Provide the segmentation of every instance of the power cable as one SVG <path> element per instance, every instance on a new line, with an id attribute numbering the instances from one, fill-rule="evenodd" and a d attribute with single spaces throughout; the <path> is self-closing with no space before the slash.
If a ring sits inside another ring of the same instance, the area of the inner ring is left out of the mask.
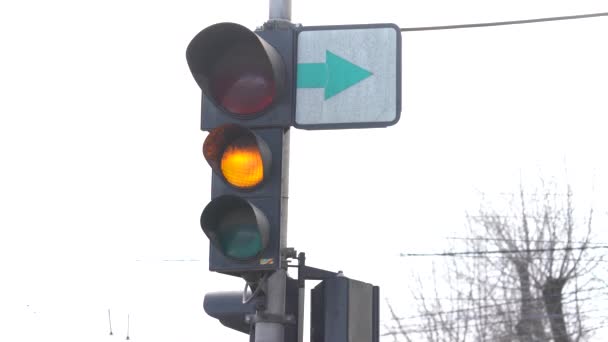
<path id="1" fill-rule="evenodd" d="M 541 296 L 528 299 L 517 298 L 509 299 L 502 299 L 498 300 L 494 298 L 482 297 L 467 297 L 463 296 L 459 297 L 425 297 L 415 298 L 412 300 L 419 301 L 448 302 L 481 302 L 485 301 L 494 303 L 490 305 L 498 306 L 503 306 L 509 304 L 518 304 L 524 302 L 539 302 L 546 298 L 556 298 L 560 297 L 566 299 L 573 295 L 585 292 L 602 291 L 608 287 L 601 287 L 599 288 L 595 288 L 583 289 L 541 297 Z M 564 304 L 575 303 L 576 301 L 599 300 L 608 300 L 608 298 L 598 298 L 598 296 L 594 296 L 592 297 L 575 299 L 564 303 Z M 509 289 L 518 290 L 520 288 L 507 288 Z M 608 295 L 607 293 L 599 295 Z"/>
<path id="2" fill-rule="evenodd" d="M 608 263 L 608 260 L 603 259 L 605 255 L 600 255 L 598 256 L 594 256 L 594 258 L 568 258 L 569 261 L 574 261 L 594 263 Z M 509 256 L 498 254 L 493 254 L 487 255 L 481 254 L 479 255 L 467 254 L 465 255 L 456 255 L 453 257 L 458 257 L 478 259 L 495 258 L 506 258 Z M 564 259 L 557 257 L 546 256 L 538 255 L 534 255 L 530 256 L 526 256 L 526 260 L 543 262 L 541 261 L 563 261 Z M 500 259 L 498 259 L 491 259 L 496 261 Z M 440 256 L 445 256 L 444 254 Z"/>
<path id="3" fill-rule="evenodd" d="M 596 246 L 574 247 L 552 248 L 527 249 L 505 250 L 477 251 L 452 252 L 434 253 L 400 253 L 400 257 L 408 257 L 412 256 L 416 257 L 425 256 L 449 256 L 472 255 L 502 254 L 516 253 L 541 252 L 568 251 L 578 250 L 597 249 L 608 249 L 608 245 L 604 246 Z"/>
<path id="4" fill-rule="evenodd" d="M 425 328 L 422 324 L 417 326 L 423 326 L 419 329 L 403 330 L 404 331 L 394 330 L 390 330 L 380 336 L 391 336 L 403 334 L 420 334 L 424 333 L 447 334 L 448 332 L 444 331 L 440 331 L 437 329 L 445 328 L 453 330 L 454 329 L 461 329 L 465 330 L 480 325 L 485 327 L 515 323 L 514 321 L 506 320 L 501 320 L 503 321 L 487 322 L 481 323 L 481 324 L 473 322 L 468 322 L 469 324 L 464 323 L 459 324 L 455 322 L 447 322 L 437 324 L 442 326 L 441 328 L 435 324 L 434 327 Z M 601 324 L 591 328 L 583 329 L 583 334 L 593 331 L 603 329 L 608 327 L 608 324 Z M 547 338 L 546 341 L 553 341 L 553 338 Z M 416 326 L 412 326 L 413 329 Z"/>
<path id="5" fill-rule="evenodd" d="M 516 301 L 515 299 L 512 303 L 506 302 L 480 305 L 476 304 L 474 306 L 470 307 L 455 309 L 443 310 L 431 311 L 414 315 L 402 317 L 398 317 L 396 316 L 390 319 L 390 321 L 397 321 L 395 320 L 403 321 L 434 316 L 445 315 L 449 315 L 457 313 L 464 313 L 474 311 L 484 310 L 501 309 L 507 307 L 511 304 L 519 304 L 523 302 L 530 303 L 537 303 L 542 304 L 543 298 L 532 298 L 528 300 L 523 300 Z M 563 304 L 571 304 L 577 301 L 570 301 Z M 501 310 L 501 312 L 505 313 L 514 311 Z"/>
<path id="6" fill-rule="evenodd" d="M 608 16 L 608 12 L 602 12 L 600 13 L 596 13 L 577 15 L 554 17 L 520 20 L 495 22 L 468 24 L 437 26 L 416 27 L 406 28 L 400 28 L 400 32 L 432 31 L 441 30 L 475 28 L 484 27 L 500 26 L 535 23 L 556 21 L 569 20 L 574 20 Z"/>
<path id="7" fill-rule="evenodd" d="M 498 241 L 521 242 L 528 242 L 532 244 L 539 243 L 556 243 L 567 244 L 565 243 L 577 244 L 584 245 L 582 244 L 591 245 L 608 245 L 608 242 L 601 242 L 579 241 L 569 241 L 571 242 L 560 240 L 539 240 L 531 238 L 526 240 L 526 239 L 497 238 L 475 237 L 468 237 L 450 236 L 445 238 L 448 240 L 454 240 L 477 241 Z"/>

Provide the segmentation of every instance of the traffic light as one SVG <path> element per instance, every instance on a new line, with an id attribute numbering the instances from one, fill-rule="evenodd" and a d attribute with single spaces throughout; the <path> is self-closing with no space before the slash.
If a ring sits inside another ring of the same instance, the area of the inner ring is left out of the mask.
<path id="1" fill-rule="evenodd" d="M 370 284 L 340 276 L 336 276 L 323 280 L 311 292 L 311 337 L 310 342 L 379 342 L 379 287 Z"/>
<path id="2" fill-rule="evenodd" d="M 294 117 L 294 31 L 292 27 L 267 27 L 255 32 L 234 23 L 220 23 L 208 27 L 195 36 L 187 48 L 187 61 L 193 76 L 202 91 L 201 130 L 210 131 L 203 145 L 203 154 L 212 170 L 211 202 L 203 210 L 200 221 L 202 229 L 210 241 L 209 270 L 259 280 L 263 274 L 281 268 L 281 251 L 285 246 L 287 199 L 289 129 Z"/>
<path id="3" fill-rule="evenodd" d="M 255 297 L 250 300 L 243 300 L 243 292 L 235 291 L 207 293 L 204 298 L 204 302 L 203 306 L 206 313 L 210 316 L 218 320 L 225 326 L 231 329 L 252 335 L 253 316 L 264 308 L 266 299 L 264 294 Z M 286 282 L 285 299 L 285 313 L 286 317 L 290 317 L 290 322 L 286 326 L 284 330 L 284 342 L 296 342 L 298 334 L 298 323 L 297 318 L 299 310 L 299 304 L 298 281 L 287 276 Z"/>
<path id="4" fill-rule="evenodd" d="M 249 127 L 289 127 L 293 124 L 294 108 L 295 31 L 291 26 L 281 27 L 266 26 L 254 32 L 240 25 L 232 23 L 219 23 L 206 28 L 194 37 L 187 48 L 187 61 L 194 78 L 203 92 L 201 111 L 201 130 L 209 130 L 228 123 L 239 124 Z"/>

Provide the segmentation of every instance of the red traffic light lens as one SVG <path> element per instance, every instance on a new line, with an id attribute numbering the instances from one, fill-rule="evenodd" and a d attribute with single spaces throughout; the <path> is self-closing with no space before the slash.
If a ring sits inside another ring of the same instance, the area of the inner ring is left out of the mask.
<path id="1" fill-rule="evenodd" d="M 255 33 L 240 25 L 232 23 L 219 23 L 205 29 L 195 36 L 188 46 L 186 55 L 190 69 L 197 83 L 207 97 L 224 111 L 246 118 L 254 114 L 261 114 L 274 102 L 278 99 L 285 82 L 286 69 L 282 58 L 275 48 Z"/>
<path id="2" fill-rule="evenodd" d="M 237 46 L 229 51 L 217 62 L 209 81 L 211 95 L 216 102 L 230 112 L 239 115 L 250 115 L 264 111 L 274 100 L 276 95 L 276 88 L 272 70 L 262 56 L 253 56 L 248 46 Z"/>

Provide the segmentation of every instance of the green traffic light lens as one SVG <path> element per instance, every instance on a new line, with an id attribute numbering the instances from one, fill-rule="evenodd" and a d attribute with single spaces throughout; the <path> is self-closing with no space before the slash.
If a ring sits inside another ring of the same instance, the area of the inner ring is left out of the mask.
<path id="1" fill-rule="evenodd" d="M 226 257 L 233 260 L 247 263 L 262 255 L 268 245 L 270 228 L 268 220 L 262 211 L 246 199 L 232 195 L 223 195 L 212 200 L 203 211 L 201 218 L 201 227 L 214 247 Z"/>
<path id="2" fill-rule="evenodd" d="M 263 248 L 262 237 L 258 228 L 255 216 L 250 208 L 239 208 L 225 215 L 218 224 L 217 235 L 219 246 L 224 255 L 236 259 L 249 259 L 254 257 L 260 253 Z"/>
<path id="3" fill-rule="evenodd" d="M 262 249 L 261 236 L 256 230 L 256 228 L 251 226 L 238 226 L 229 231 L 222 233 L 219 239 L 220 244 L 223 251 L 226 256 L 237 259 L 249 259 L 255 257 Z"/>

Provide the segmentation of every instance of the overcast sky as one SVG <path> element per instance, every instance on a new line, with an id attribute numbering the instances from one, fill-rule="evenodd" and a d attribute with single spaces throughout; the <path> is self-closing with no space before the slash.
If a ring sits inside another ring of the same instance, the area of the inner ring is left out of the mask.
<path id="1" fill-rule="evenodd" d="M 210 171 L 200 151 L 206 133 L 200 132 L 200 92 L 187 67 L 184 49 L 197 32 L 214 23 L 231 20 L 253 29 L 268 19 L 268 1 L 236 0 L 212 1 L 6 1 L 0 3 L 0 296 L 0 341 L 116 341 L 125 339 L 127 314 L 131 316 L 131 338 L 135 341 L 246 341 L 245 335 L 227 330 L 202 311 L 203 294 L 219 290 L 241 290 L 243 281 L 207 271 L 208 242 L 199 225 L 200 213 L 210 198 Z M 493 194 L 515 190 L 520 180 L 533 185 L 540 175 L 571 181 L 582 194 L 589 194 L 594 174 L 597 209 L 605 215 L 608 184 L 607 122 L 608 108 L 608 17 L 550 23 L 403 34 L 403 109 L 400 122 L 391 128 L 341 131 L 305 131 L 292 129 L 288 245 L 307 253 L 310 266 L 344 271 L 347 276 L 382 286 L 381 293 L 405 313 L 413 307 L 407 300 L 408 285 L 416 260 L 398 257 L 400 252 L 436 252 L 448 247 L 450 236 L 464 236 L 464 211 L 475 207 L 478 192 Z M 608 11 L 606 1 L 485 1 L 477 0 L 361 1 L 293 0 L 293 21 L 305 25 L 355 24 L 388 22 L 407 27 L 513 20 Z M 109 336 L 107 310 L 111 308 L 114 336 Z M 608 242 L 605 230 L 597 230 L 597 242 Z"/>

